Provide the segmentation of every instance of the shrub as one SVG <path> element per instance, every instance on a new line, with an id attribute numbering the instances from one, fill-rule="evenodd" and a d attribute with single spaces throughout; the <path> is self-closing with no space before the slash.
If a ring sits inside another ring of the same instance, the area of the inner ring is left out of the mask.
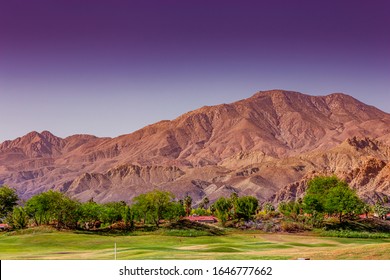
<path id="1" fill-rule="evenodd" d="M 262 230 L 265 232 L 276 232 L 280 230 L 280 229 L 279 225 L 274 222 L 275 221 L 270 220 L 270 221 L 265 222 L 262 227 Z"/>
<path id="2" fill-rule="evenodd" d="M 283 221 L 281 224 L 281 230 L 287 232 L 301 232 L 306 230 L 306 226 L 305 228 L 304 224 L 296 222 Z"/>

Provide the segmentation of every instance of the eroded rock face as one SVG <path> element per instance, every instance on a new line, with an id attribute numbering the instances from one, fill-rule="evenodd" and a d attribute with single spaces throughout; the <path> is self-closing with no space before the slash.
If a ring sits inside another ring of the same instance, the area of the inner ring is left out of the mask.
<path id="1" fill-rule="evenodd" d="M 295 92 L 274 90 L 255 93 L 252 97 L 229 104 L 203 107 L 185 114 L 171 121 L 162 121 L 148 126 L 133 133 L 113 138 L 100 138 L 89 135 L 75 135 L 62 139 L 46 131 L 41 133 L 33 132 L 12 141 L 6 141 L 0 144 L 0 184 L 7 184 L 15 188 L 24 199 L 36 193 L 50 189 L 60 190 L 82 200 L 93 198 L 97 201 L 121 200 L 130 201 L 134 196 L 155 188 L 173 191 L 179 198 L 192 194 L 195 203 L 207 195 L 212 198 L 236 192 L 243 195 L 254 195 L 263 200 L 277 201 L 296 198 L 303 195 L 307 180 L 316 174 L 335 174 L 346 180 L 363 196 L 374 193 L 390 195 L 389 177 L 390 173 L 389 161 L 390 157 L 390 115 L 344 94 L 333 94 L 326 96 L 311 96 Z"/>
<path id="2" fill-rule="evenodd" d="M 363 187 L 361 186 L 365 186 L 370 183 L 373 179 L 377 177 L 382 170 L 386 165 L 385 161 L 374 158 L 370 158 L 363 162 L 361 166 L 362 167 L 358 167 L 352 171 L 348 179 L 353 185 Z"/>

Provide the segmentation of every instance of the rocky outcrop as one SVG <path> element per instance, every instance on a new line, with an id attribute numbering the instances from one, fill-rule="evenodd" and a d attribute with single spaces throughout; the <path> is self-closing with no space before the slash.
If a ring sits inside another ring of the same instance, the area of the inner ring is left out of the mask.
<path id="1" fill-rule="evenodd" d="M 136 188 L 145 191 L 157 188 L 162 184 L 171 182 L 179 178 L 185 174 L 182 170 L 174 166 L 142 166 L 127 164 L 112 168 L 104 173 L 85 173 L 76 178 L 67 189 L 66 192 L 72 196 L 78 197 L 82 200 L 88 200 L 91 198 L 97 199 L 100 201 L 106 201 L 107 194 L 112 193 L 107 196 L 110 197 L 109 201 L 116 197 L 116 200 L 123 200 L 128 201 L 132 199 L 138 192 L 131 191 Z M 124 197 L 122 191 L 119 191 L 120 195 L 116 194 L 115 190 L 125 190 L 128 192 Z"/>

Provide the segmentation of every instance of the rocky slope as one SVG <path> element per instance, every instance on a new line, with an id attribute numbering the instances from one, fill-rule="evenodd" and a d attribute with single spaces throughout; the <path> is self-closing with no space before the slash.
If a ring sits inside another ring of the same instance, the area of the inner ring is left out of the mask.
<path id="1" fill-rule="evenodd" d="M 336 174 L 345 179 L 364 197 L 368 199 L 376 195 L 390 195 L 390 147 L 390 115 L 370 106 L 366 105 L 347 95 L 338 93 L 325 96 L 311 96 L 295 92 L 275 90 L 256 93 L 251 97 L 234 103 L 203 107 L 185 114 L 171 121 L 164 121 L 148 126 L 133 133 L 113 138 L 99 138 L 88 135 L 75 135 L 62 139 L 46 131 L 41 133 L 33 132 L 12 141 L 6 141 L 0 144 L 0 184 L 7 184 L 14 187 L 23 198 L 48 189 L 56 189 L 82 200 L 93 198 L 98 201 L 124 200 L 130 201 L 135 195 L 156 188 L 173 191 L 179 198 L 189 194 L 197 201 L 206 195 L 212 200 L 222 195 L 229 195 L 233 192 L 255 195 L 260 199 L 278 201 L 297 197 L 303 194 L 308 179 L 317 174 Z"/>

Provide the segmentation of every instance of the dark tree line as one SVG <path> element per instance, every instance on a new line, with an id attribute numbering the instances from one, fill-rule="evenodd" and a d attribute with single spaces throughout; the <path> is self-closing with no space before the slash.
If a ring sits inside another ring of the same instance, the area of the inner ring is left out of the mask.
<path id="1" fill-rule="evenodd" d="M 53 225 L 57 228 L 80 229 L 84 229 L 88 230 L 100 228 L 102 225 L 107 226 L 117 223 L 121 223 L 123 229 L 133 229 L 136 221 L 143 223 L 153 223 L 157 228 L 162 220 L 166 220 L 173 221 L 185 216 L 185 209 L 183 204 L 174 200 L 174 195 L 170 193 L 156 190 L 135 197 L 132 205 L 127 205 L 124 201 L 104 203 L 104 204 L 97 203 L 92 200 L 82 203 L 70 198 L 63 193 L 52 190 L 35 195 L 25 202 L 23 206 L 17 206 L 18 197 L 13 189 L 6 186 L 1 186 L 0 193 L 1 221 L 6 222 L 14 228 L 24 228 L 29 224 L 37 226 L 44 225 Z"/>
<path id="2" fill-rule="evenodd" d="M 176 221 L 193 213 L 200 215 L 215 215 L 224 227 L 228 220 L 239 221 L 248 221 L 260 218 L 256 214 L 279 213 L 296 221 L 304 215 L 309 215 L 314 221 L 322 221 L 325 215 L 338 217 L 340 222 L 357 214 L 366 213 L 373 211 L 380 217 L 385 217 L 389 209 L 379 203 L 372 207 L 362 202 L 353 190 L 344 182 L 335 177 L 316 177 L 308 182 L 308 187 L 304 197 L 296 201 L 282 202 L 278 204 L 278 213 L 270 202 L 260 205 L 258 199 L 252 196 L 239 197 L 235 192 L 229 197 L 220 197 L 212 205 L 206 196 L 195 210 L 192 206 L 192 198 L 188 195 L 182 200 L 177 200 L 172 193 L 158 190 L 153 191 L 139 195 L 133 199 L 133 204 L 127 205 L 124 201 L 99 204 L 91 200 L 84 203 L 79 202 L 61 193 L 52 190 L 35 195 L 25 202 L 23 206 L 18 205 L 18 197 L 15 191 L 7 186 L 0 186 L 0 221 L 9 223 L 13 228 L 23 228 L 29 225 L 53 225 L 58 228 L 81 229 L 91 230 L 116 224 L 127 230 L 134 230 L 135 223 L 146 224 L 151 224 L 158 228 L 162 221 Z"/>

